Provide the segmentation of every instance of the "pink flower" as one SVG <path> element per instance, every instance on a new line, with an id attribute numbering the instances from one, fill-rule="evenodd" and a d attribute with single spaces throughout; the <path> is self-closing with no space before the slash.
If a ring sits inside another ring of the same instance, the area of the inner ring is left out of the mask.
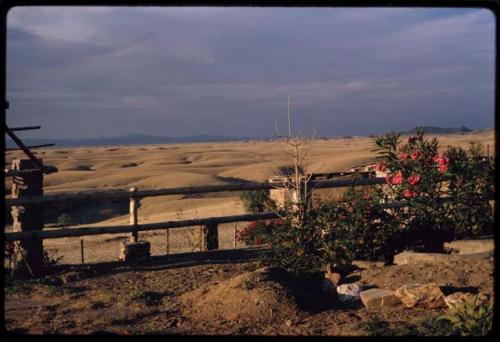
<path id="1" fill-rule="evenodd" d="M 404 189 L 403 192 L 403 197 L 408 198 L 413 198 L 417 196 L 417 193 L 412 191 L 408 189 Z"/>
<path id="2" fill-rule="evenodd" d="M 421 156 L 421 152 L 422 151 L 418 150 L 414 152 L 413 152 L 411 156 L 412 159 L 414 160 L 420 157 Z"/>
<path id="3" fill-rule="evenodd" d="M 408 156 L 408 154 L 404 153 L 400 153 L 399 158 L 399 159 L 403 160 L 407 160 Z"/>
<path id="4" fill-rule="evenodd" d="M 418 175 L 412 175 L 408 178 L 408 182 L 413 186 L 415 186 L 419 184 L 421 179 L 422 178 Z"/>
<path id="5" fill-rule="evenodd" d="M 384 162 L 380 163 L 378 163 L 375 165 L 375 169 L 378 171 L 385 171 L 386 169 L 386 163 Z"/>
<path id="6" fill-rule="evenodd" d="M 448 158 L 443 157 L 439 156 L 435 156 L 433 159 L 438 165 L 441 172 L 447 171 L 448 167 L 448 162 L 449 162 Z"/>
<path id="7" fill-rule="evenodd" d="M 390 175 L 386 175 L 385 178 L 387 183 L 390 184 L 391 184 L 391 176 Z"/>
<path id="8" fill-rule="evenodd" d="M 402 184 L 403 180 L 403 176 L 400 170 L 392 177 L 392 181 L 391 182 L 393 185 Z"/>

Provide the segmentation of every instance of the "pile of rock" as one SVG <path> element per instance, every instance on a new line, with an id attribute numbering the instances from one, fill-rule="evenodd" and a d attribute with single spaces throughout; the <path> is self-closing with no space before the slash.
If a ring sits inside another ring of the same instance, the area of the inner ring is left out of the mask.
<path id="1" fill-rule="evenodd" d="M 438 285 L 434 283 L 418 284 L 408 284 L 400 287 L 394 291 L 393 290 L 376 288 L 367 288 L 366 285 L 360 283 L 340 284 L 342 279 L 341 274 L 331 271 L 330 267 L 327 267 L 323 284 L 323 291 L 331 293 L 335 293 L 340 301 L 347 302 L 352 302 L 361 301 L 366 308 L 391 307 L 402 305 L 408 308 L 412 308 L 416 307 L 423 308 L 432 309 L 445 307 L 464 302 L 474 295 L 470 293 L 458 292 L 445 296 Z M 481 294 L 477 297 L 481 303 L 488 300 L 487 295 Z"/>

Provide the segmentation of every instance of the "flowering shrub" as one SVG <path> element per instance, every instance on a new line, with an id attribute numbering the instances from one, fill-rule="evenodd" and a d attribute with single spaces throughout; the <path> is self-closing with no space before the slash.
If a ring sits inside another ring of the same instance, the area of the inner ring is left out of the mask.
<path id="1" fill-rule="evenodd" d="M 400 134 L 389 134 L 374 138 L 375 142 L 382 155 L 376 169 L 387 173 L 385 185 L 376 187 L 374 191 L 365 192 L 361 190 L 349 189 L 340 201 L 321 202 L 313 207 L 303 205 L 307 210 L 289 210 L 280 212 L 284 219 L 275 222 L 271 230 L 268 226 L 251 225 L 242 233 L 242 237 L 249 239 L 249 243 L 256 242 L 258 236 L 272 247 L 266 259 L 273 265 L 283 267 L 299 276 L 319 272 L 328 264 L 334 264 L 340 267 L 355 259 L 392 261 L 393 255 L 406 249 L 430 252 L 444 252 L 444 242 L 459 237 L 474 235 L 492 231 L 493 218 L 492 211 L 487 199 L 491 198 L 494 189 L 494 169 L 493 158 L 484 157 L 477 145 L 472 145 L 468 152 L 458 148 L 449 147 L 444 153 L 440 153 L 437 139 L 428 140 L 421 129 L 402 143 Z M 404 206 L 387 208 L 383 204 L 404 200 Z M 450 197 L 451 201 L 445 202 L 442 197 Z"/>
<path id="2" fill-rule="evenodd" d="M 457 238 L 491 231 L 493 218 L 491 208 L 486 199 L 493 195 L 494 173 L 493 158 L 486 158 L 481 155 L 480 146 L 475 145 L 467 152 L 459 148 L 451 147 L 444 153 L 440 154 L 438 150 L 438 142 L 436 138 L 429 140 L 425 138 L 422 130 L 417 130 L 416 136 L 410 136 L 406 143 L 401 143 L 400 134 L 389 134 L 376 138 L 375 142 L 384 159 L 379 166 L 388 173 L 386 177 L 387 185 L 379 187 L 378 191 L 384 201 L 406 201 L 407 207 L 391 210 L 392 215 L 399 223 L 400 231 L 395 242 L 396 250 L 408 248 L 425 251 L 442 252 L 444 248 L 444 242 Z M 440 197 L 451 197 L 451 201 L 445 203 Z"/>
<path id="3" fill-rule="evenodd" d="M 376 200 L 364 191 L 350 188 L 340 200 L 324 202 L 314 209 L 308 210 L 303 217 L 302 224 L 298 227 L 293 225 L 293 212 L 289 211 L 284 213 L 287 218 L 278 222 L 270 232 L 268 241 L 271 245 L 271 249 L 266 259 L 274 265 L 283 267 L 295 274 L 300 275 L 310 274 L 321 271 L 329 263 L 341 268 L 351 263 L 353 259 L 374 260 L 380 260 L 385 259 L 387 254 L 392 254 L 392 242 L 397 231 L 397 226 L 389 213 L 383 210 L 378 199 Z"/>
<path id="4" fill-rule="evenodd" d="M 392 243 L 394 237 L 398 232 L 398 227 L 392 216 L 382 208 L 377 194 L 370 194 L 354 188 L 350 188 L 340 201 L 325 203 L 321 206 L 319 215 L 324 230 L 328 232 L 326 236 L 330 251 L 337 264 L 348 263 L 355 259 L 376 261 L 387 259 L 393 250 Z"/>
<path id="5" fill-rule="evenodd" d="M 391 212 L 398 222 L 401 228 L 395 242 L 395 252 L 407 248 L 427 251 L 442 252 L 444 248 L 444 241 L 450 239 L 451 229 L 451 223 L 445 215 L 445 208 L 439 199 L 445 194 L 442 182 L 449 176 L 448 167 L 449 162 L 448 157 L 438 154 L 438 142 L 436 138 L 429 140 L 425 138 L 422 130 L 417 130 L 416 136 L 410 136 L 405 144 L 401 144 L 400 134 L 389 134 L 376 138 L 375 142 L 384 157 L 384 164 L 388 173 L 386 177 L 387 185 L 380 187 L 379 192 L 385 201 L 406 201 L 408 205 L 404 208 L 392 209 Z"/>
<path id="6" fill-rule="evenodd" d="M 236 236 L 237 240 L 243 242 L 247 245 L 257 245 L 264 244 L 269 242 L 269 236 L 273 230 L 282 225 L 281 220 L 267 220 L 265 221 L 258 221 L 252 222 L 238 231 Z"/>
<path id="7" fill-rule="evenodd" d="M 270 231 L 269 240 L 271 248 L 265 257 L 265 261 L 275 266 L 282 267 L 296 275 L 302 276 L 316 273 L 322 271 L 326 265 L 332 263 L 337 260 L 337 253 L 341 256 L 342 251 L 332 251 L 327 239 L 324 238 L 324 221 L 317 211 L 309 210 L 304 213 L 299 213 L 290 209 L 281 213 L 284 217 L 275 228 Z M 296 226 L 296 216 L 303 215 L 300 226 Z"/>
<path id="8" fill-rule="evenodd" d="M 488 201 L 492 198 L 494 191 L 494 158 L 481 154 L 481 144 L 471 144 L 467 152 L 463 148 L 449 147 L 446 153 L 447 158 L 450 160 L 449 167 L 450 180 L 448 185 L 449 191 L 449 195 L 452 199 L 451 203 L 448 207 L 448 214 L 452 221 L 455 231 L 455 236 L 459 238 L 467 236 L 475 236 L 483 234 L 491 234 L 493 231 L 493 211 L 491 206 Z"/>

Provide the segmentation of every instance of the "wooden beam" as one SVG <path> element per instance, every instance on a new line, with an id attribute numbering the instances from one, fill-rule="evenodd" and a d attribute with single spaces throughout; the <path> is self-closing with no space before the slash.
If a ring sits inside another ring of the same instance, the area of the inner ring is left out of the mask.
<path id="1" fill-rule="evenodd" d="M 23 127 L 17 127 L 11 128 L 12 131 L 16 131 L 33 130 L 39 129 L 42 127 L 40 126 L 25 126 Z"/>
<path id="2" fill-rule="evenodd" d="M 267 183 L 244 183 L 242 184 L 232 184 L 190 187 L 171 188 L 150 190 L 138 190 L 136 193 L 136 198 L 185 194 L 193 194 L 252 190 L 263 190 L 281 188 L 280 186 Z M 110 190 L 112 191 L 88 192 L 84 192 L 60 195 L 51 195 L 35 197 L 36 196 L 17 199 L 6 199 L 6 205 L 11 206 L 26 203 L 49 203 L 62 202 L 74 200 L 119 199 L 130 198 L 130 193 L 125 190 Z M 327 188 L 346 187 L 351 185 L 355 186 L 385 184 L 386 182 L 385 178 L 372 178 L 370 179 L 348 179 L 336 180 L 312 181 L 308 183 L 313 189 Z"/>
<path id="3" fill-rule="evenodd" d="M 30 175 L 42 171 L 39 169 L 31 169 L 21 170 L 5 169 L 5 175 L 8 176 L 21 176 Z"/>
<path id="4" fill-rule="evenodd" d="M 35 156 L 13 132 L 5 123 L 5 128 L 6 132 L 10 137 L 19 147 L 40 169 L 44 169 L 44 167 L 40 160 Z"/>
<path id="5" fill-rule="evenodd" d="M 128 233 L 135 231 L 144 231 L 161 230 L 171 228 L 178 228 L 194 226 L 204 226 L 238 222 L 248 222 L 260 220 L 273 219 L 278 218 L 277 214 L 272 212 L 237 215 L 196 219 L 177 221 L 170 221 L 146 224 L 139 224 L 136 226 L 126 225 L 122 225 L 102 227 L 86 227 L 57 229 L 40 231 L 26 232 L 9 232 L 4 235 L 6 241 L 16 241 L 30 239 L 48 239 L 94 235 Z M 407 206 L 407 201 L 396 201 L 394 202 L 381 204 L 381 208 L 397 208 Z M 451 197 L 440 198 L 442 202 L 451 202 Z"/>
<path id="6" fill-rule="evenodd" d="M 136 227 L 128 225 L 122 225 L 102 227 L 86 227 L 57 229 L 40 231 L 26 232 L 13 232 L 5 233 L 5 237 L 6 241 L 16 241 L 30 239 L 47 239 L 84 236 L 91 235 L 113 234 L 124 233 L 130 233 L 134 231 L 142 231 L 161 230 L 169 228 L 178 228 L 203 225 L 219 224 L 246 221 L 252 221 L 278 218 L 277 214 L 271 212 L 267 213 L 249 214 L 228 216 L 176 221 L 170 221 L 146 224 L 138 224 Z"/>
<path id="7" fill-rule="evenodd" d="M 54 146 L 55 144 L 53 143 L 48 144 L 34 145 L 26 146 L 26 148 L 31 149 L 41 148 L 46 147 Z M 23 150 L 22 148 L 6 148 L 5 151 L 14 151 Z"/>

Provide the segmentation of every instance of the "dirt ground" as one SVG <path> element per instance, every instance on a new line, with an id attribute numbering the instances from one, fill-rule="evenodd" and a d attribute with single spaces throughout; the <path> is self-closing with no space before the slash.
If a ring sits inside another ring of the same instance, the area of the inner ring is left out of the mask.
<path id="1" fill-rule="evenodd" d="M 401 327 L 431 315 L 443 314 L 445 309 L 408 309 L 401 307 L 368 310 L 361 303 L 349 304 L 340 302 L 328 294 L 321 293 L 319 278 L 298 282 L 288 276 L 279 276 L 274 279 L 262 278 L 256 270 L 262 267 L 261 261 L 252 256 L 237 257 L 238 251 L 228 251 L 197 253 L 198 261 L 188 261 L 194 254 L 185 258 L 159 257 L 136 265 L 114 264 L 98 264 L 82 268 L 64 266 L 54 269 L 54 273 L 37 282 L 8 282 L 6 286 L 5 318 L 7 331 L 34 334 L 88 334 L 101 333 L 134 334 L 243 335 L 366 335 L 370 333 L 361 327 L 359 323 L 374 320 L 384 320 L 392 327 Z M 466 256 L 454 255 L 447 262 L 421 262 L 405 265 L 381 266 L 377 265 L 357 267 L 346 276 L 345 282 L 360 282 L 370 286 L 391 289 L 413 282 L 436 282 L 446 294 L 457 291 L 480 292 L 493 295 L 493 258 L 491 252 Z M 269 309 L 270 319 L 253 319 L 265 316 Z M 255 317 L 248 317 L 253 312 Z"/>

